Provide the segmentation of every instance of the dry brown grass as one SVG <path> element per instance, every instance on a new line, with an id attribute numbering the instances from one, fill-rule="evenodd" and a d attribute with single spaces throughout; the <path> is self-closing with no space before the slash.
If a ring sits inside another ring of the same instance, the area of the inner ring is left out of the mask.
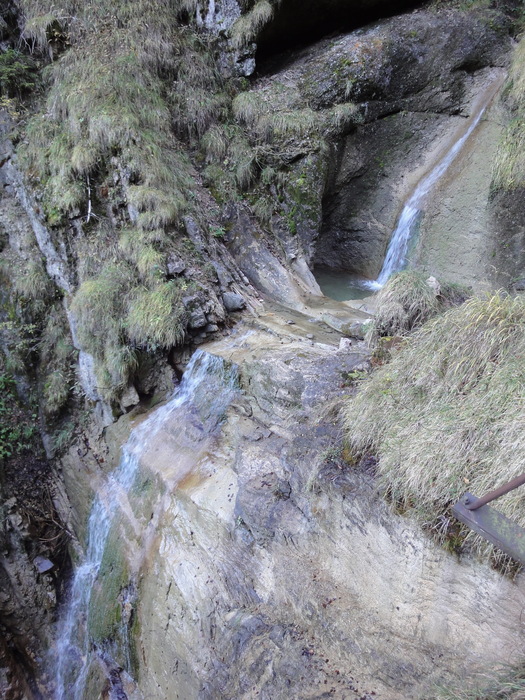
<path id="1" fill-rule="evenodd" d="M 435 696 L 428 700 L 525 700 L 525 667 L 520 665 L 503 670 L 498 673 L 486 674 L 475 684 L 469 684 L 470 688 L 461 687 L 457 689 L 444 689 L 437 692 Z M 465 686 L 464 682 L 460 685 Z"/>
<path id="2" fill-rule="evenodd" d="M 524 472 L 525 457 L 525 300 L 498 293 L 491 296 L 474 298 L 427 323 L 411 337 L 390 363 L 377 370 L 345 408 L 345 425 L 349 443 L 355 454 L 372 453 L 379 457 L 378 478 L 384 492 L 404 509 L 410 509 L 424 522 L 433 526 L 449 517 L 449 506 L 467 490 L 479 496 Z M 498 509 L 525 527 L 525 490 L 518 489 L 498 500 Z"/>
<path id="3" fill-rule="evenodd" d="M 367 338 L 371 342 L 375 342 L 378 337 L 405 335 L 420 326 L 432 317 L 453 305 L 461 303 L 467 299 L 470 294 L 468 289 L 459 285 L 447 283 L 438 283 L 437 289 L 431 285 L 427 274 L 410 270 L 406 270 L 393 275 L 376 296 L 376 314 Z"/>
<path id="4" fill-rule="evenodd" d="M 506 88 L 506 96 L 511 112 L 511 119 L 505 130 L 495 158 L 493 174 L 493 186 L 497 189 L 511 190 L 523 187 L 525 183 L 525 37 L 523 37 L 516 48 Z"/>

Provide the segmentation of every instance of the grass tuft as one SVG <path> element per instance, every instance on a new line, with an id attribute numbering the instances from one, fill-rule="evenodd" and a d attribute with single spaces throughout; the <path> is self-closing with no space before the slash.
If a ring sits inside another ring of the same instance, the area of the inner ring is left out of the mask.
<path id="1" fill-rule="evenodd" d="M 201 140 L 202 145 L 206 152 L 208 159 L 212 159 L 223 160 L 226 155 L 228 148 L 228 137 L 222 127 L 218 125 L 215 125 L 206 131 Z"/>
<path id="2" fill-rule="evenodd" d="M 127 309 L 127 300 L 135 285 L 135 276 L 133 268 L 127 263 L 120 262 L 105 265 L 98 276 L 84 282 L 78 290 L 73 299 L 71 308 L 78 322 L 78 336 L 81 346 L 94 357 L 97 364 L 97 376 L 101 395 L 108 399 L 114 398 L 118 391 L 124 388 L 136 365 L 133 353 L 128 352 L 125 328 L 125 321 Z"/>
<path id="3" fill-rule="evenodd" d="M 494 163 L 492 184 L 495 189 L 512 190 L 525 186 L 525 37 L 522 37 L 516 48 L 506 87 L 506 95 L 512 114 L 512 118 L 505 130 L 497 151 Z"/>
<path id="4" fill-rule="evenodd" d="M 15 292 L 25 298 L 34 301 L 45 301 L 52 297 L 54 291 L 53 284 L 48 275 L 40 258 L 33 258 L 26 261 L 24 266 L 13 278 L 13 284 Z"/>
<path id="5" fill-rule="evenodd" d="M 330 126 L 336 133 L 343 132 L 351 127 L 355 126 L 359 119 L 359 112 L 357 106 L 353 103 L 349 102 L 336 105 L 328 111 L 328 123 Z"/>
<path id="6" fill-rule="evenodd" d="M 186 208 L 192 181 L 191 165 L 173 135 L 174 122 L 188 133 L 205 127 L 222 109 L 224 100 L 217 89 L 219 78 L 211 53 L 204 50 L 195 34 L 177 26 L 177 3 L 139 0 L 133 4 L 102 0 L 79 7 L 77 19 L 73 22 L 64 3 L 52 9 L 61 17 L 72 46 L 44 71 L 49 88 L 42 115 L 36 115 L 29 122 L 21 155 L 29 175 L 43 190 L 44 209 L 51 224 L 59 223 L 64 216 L 86 212 L 88 207 L 88 186 L 83 177 L 88 174 L 96 181 L 103 164 L 111 163 L 118 173 L 129 172 L 131 185 L 158 191 L 146 208 L 163 210 L 153 223 L 151 215 L 142 217 L 145 228 L 172 225 Z M 53 19 L 44 12 L 46 4 L 23 0 L 26 17 L 26 32 L 36 37 L 36 26 L 48 32 Z M 175 81 L 179 102 L 170 100 L 165 87 L 167 80 Z M 127 194 L 132 199 L 138 195 L 132 191 Z"/>
<path id="7" fill-rule="evenodd" d="M 13 97 L 21 97 L 23 93 L 33 89 L 36 85 L 36 65 L 31 57 L 27 56 L 16 49 L 8 48 L 0 52 L 0 96 Z"/>
<path id="8" fill-rule="evenodd" d="M 140 288 L 135 291 L 134 297 L 131 302 L 127 322 L 127 331 L 131 341 L 141 345 L 146 345 L 152 349 L 173 347 L 183 341 L 186 318 L 186 311 L 181 301 L 181 287 L 174 281 L 169 281 L 152 289 Z"/>
<path id="9" fill-rule="evenodd" d="M 271 138 L 294 137 L 304 137 L 316 133 L 320 125 L 319 115 L 314 111 L 308 108 L 300 110 L 288 111 L 280 111 L 264 115 L 258 120 L 257 129 L 262 138 L 269 141 Z"/>
<path id="10" fill-rule="evenodd" d="M 238 94 L 234 99 L 232 104 L 233 116 L 241 123 L 250 126 L 254 125 L 258 119 L 265 110 L 265 105 L 261 103 L 260 97 L 256 92 L 246 91 Z"/>
<path id="11" fill-rule="evenodd" d="M 143 280 L 155 280 L 162 279 L 165 269 L 165 255 L 150 244 L 146 242 L 137 230 L 133 229 L 126 229 L 121 234 L 119 241 L 119 246 L 121 250 L 126 256 L 127 260 L 135 264 Z"/>
<path id="12" fill-rule="evenodd" d="M 268 0 L 258 0 L 252 9 L 247 13 L 242 15 L 233 25 L 230 32 L 231 43 L 234 49 L 241 50 L 256 39 L 257 35 L 260 31 L 273 17 L 273 8 Z"/>
<path id="13" fill-rule="evenodd" d="M 376 296 L 377 304 L 376 312 L 369 336 L 369 340 L 373 341 L 379 337 L 405 335 L 421 325 L 432 317 L 452 305 L 462 303 L 470 296 L 468 289 L 452 284 L 438 284 L 436 289 L 428 283 L 428 274 L 408 270 L 394 274 Z"/>
<path id="14" fill-rule="evenodd" d="M 500 673 L 488 674 L 481 678 L 474 688 L 472 683 L 470 688 L 446 689 L 440 689 L 432 700 L 523 700 L 525 697 L 525 668 L 522 664 L 502 671 Z"/>
<path id="15" fill-rule="evenodd" d="M 379 458 L 378 469 L 379 481 L 385 493 L 404 509 L 411 509 L 425 523 L 449 522 L 449 507 L 467 490 L 479 496 L 522 473 L 525 459 L 525 300 L 498 293 L 491 296 L 474 298 L 428 322 L 411 337 L 390 363 L 377 370 L 345 409 L 346 432 L 351 449 L 357 454 L 373 453 Z M 498 509 L 525 527 L 525 494 L 523 489 L 518 489 L 498 500 Z"/>
<path id="16" fill-rule="evenodd" d="M 58 414 L 67 402 L 74 382 L 74 365 L 76 357 L 76 353 L 71 340 L 68 322 L 62 304 L 57 304 L 50 310 L 46 325 L 43 330 L 39 345 L 40 359 L 40 366 L 44 376 L 43 383 L 43 411 L 48 416 L 54 416 Z"/>

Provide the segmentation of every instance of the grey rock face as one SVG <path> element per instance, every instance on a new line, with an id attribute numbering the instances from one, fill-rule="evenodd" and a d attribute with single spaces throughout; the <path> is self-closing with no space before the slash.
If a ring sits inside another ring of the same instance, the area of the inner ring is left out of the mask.
<path id="1" fill-rule="evenodd" d="M 240 268 L 255 288 L 266 294 L 271 298 L 285 304 L 290 307 L 301 306 L 304 292 L 316 294 L 320 291 L 303 257 L 294 261 L 288 266 L 279 251 L 275 249 L 275 242 L 270 242 L 243 208 L 236 209 L 232 208 L 229 212 L 232 227 L 229 234 L 228 249 Z"/>
<path id="2" fill-rule="evenodd" d="M 205 2 L 197 2 L 196 17 L 198 26 L 203 27 L 212 32 L 218 34 L 226 32 L 241 15 L 241 9 L 237 0 L 208 0 Z"/>
<path id="3" fill-rule="evenodd" d="M 223 46 L 219 58 L 219 65 L 222 71 L 226 75 L 250 76 L 255 71 L 255 56 L 256 44 L 252 42 L 242 49 L 234 48 L 228 38 L 228 32 L 237 20 L 241 17 L 242 11 L 247 9 L 244 3 L 240 3 L 235 0 L 207 0 L 197 3 L 196 14 L 197 25 L 216 35 L 222 39 Z"/>
<path id="4" fill-rule="evenodd" d="M 58 480 L 45 463 L 28 454 L 16 464 L 3 464 L 0 482 L 0 611 L 0 695 L 7 700 L 33 699 L 39 697 L 51 697 L 51 686 L 43 663 L 47 647 L 52 643 L 53 627 L 56 612 L 58 584 L 65 553 L 57 544 L 60 540 L 60 529 L 51 532 L 44 518 L 34 517 L 35 503 L 42 514 L 50 512 L 46 498 L 57 489 Z M 16 495 L 12 496 L 11 469 L 17 469 L 19 482 Z M 20 474 L 28 473 L 28 484 L 21 488 Z M 58 523 L 56 512 L 52 514 Z"/>
<path id="5" fill-rule="evenodd" d="M 202 328 L 207 325 L 207 319 L 205 314 L 202 308 L 198 307 L 193 309 L 190 313 L 189 328 L 194 329 Z"/>
<path id="6" fill-rule="evenodd" d="M 123 410 L 125 411 L 130 408 L 137 405 L 139 402 L 139 396 L 134 386 L 132 385 L 126 388 L 121 397 L 120 403 Z"/>
<path id="7" fill-rule="evenodd" d="M 94 367 L 94 361 L 92 355 L 80 350 L 78 358 L 78 370 L 80 382 L 87 398 L 93 401 L 97 401 L 101 398 L 98 393 Z"/>
<path id="8" fill-rule="evenodd" d="M 169 274 L 173 276 L 178 275 L 184 272 L 187 266 L 185 262 L 179 258 L 171 254 L 168 259 L 167 266 L 167 270 Z"/>
<path id="9" fill-rule="evenodd" d="M 521 291 L 523 272 L 525 265 L 525 224 L 523 214 L 523 203 L 525 196 L 524 188 L 518 188 L 508 193 L 500 192 L 494 198 L 492 202 L 492 218 L 498 244 L 494 250 L 494 263 L 499 271 L 503 271 L 497 281 L 500 285 L 507 286 L 513 279 L 518 278 L 516 291 Z"/>
<path id="10" fill-rule="evenodd" d="M 226 310 L 230 312 L 242 310 L 246 305 L 244 298 L 239 294 L 232 292 L 226 292 L 222 294 L 223 300 Z"/>
<path id="11" fill-rule="evenodd" d="M 143 456 L 143 468 L 170 486 L 162 501 L 165 517 L 155 510 L 159 554 L 149 550 L 147 566 L 141 570 L 141 598 L 138 604 L 141 690 L 145 696 L 183 694 L 185 698 L 250 697 L 253 692 L 269 698 L 303 697 L 318 697 L 325 680 L 334 698 L 356 700 L 373 692 L 386 700 L 405 700 L 430 697 L 432 686 L 470 677 L 525 649 L 525 637 L 518 618 L 525 601 L 522 589 L 479 563 L 467 560 L 460 562 L 434 545 L 412 522 L 399 516 L 378 498 L 372 475 L 341 462 L 335 441 L 339 428 L 324 410 L 327 401 L 341 393 L 341 374 L 360 367 L 365 359 L 361 347 L 355 352 L 328 345 L 311 347 L 294 340 L 288 347 L 260 334 L 251 334 L 235 349 L 230 342 L 213 346 L 240 365 L 242 397 L 227 413 L 214 447 L 202 470 L 203 438 L 192 425 L 165 425 L 159 444 L 171 446 L 162 460 L 154 450 Z M 175 465 L 170 455 L 182 439 L 184 459 Z M 166 658 L 180 661 L 172 674 L 166 674 Z M 192 443 L 196 450 L 194 468 L 188 448 Z M 163 630 L 162 645 L 158 645 L 158 629 Z"/>
<path id="12" fill-rule="evenodd" d="M 213 266 L 220 284 L 223 289 L 227 288 L 233 280 L 233 278 L 231 274 L 223 264 L 217 261 L 212 261 Z"/>
<path id="13" fill-rule="evenodd" d="M 308 108 L 314 111 L 330 146 L 329 151 L 315 150 L 304 137 L 288 138 L 282 145 L 283 150 L 293 155 L 292 177 L 284 189 L 284 218 L 293 219 L 294 234 L 276 229 L 279 242 L 289 259 L 297 255 L 311 265 L 340 269 L 374 279 L 379 272 L 390 236 L 404 202 L 412 192 L 417 180 L 429 167 L 437 145 L 461 130 L 464 119 L 470 112 L 476 94 L 484 90 L 488 67 L 504 65 L 511 46 L 507 20 L 503 14 L 472 13 L 445 7 L 436 11 L 418 10 L 324 41 L 292 55 L 283 68 L 253 84 L 253 92 L 277 111 L 291 112 Z M 348 124 L 335 129 L 329 115 L 334 106 L 355 104 L 357 110 Z M 237 254 L 247 270 L 250 265 L 248 246 L 243 245 Z M 271 276 L 275 265 L 265 265 L 259 276 Z M 253 245 L 261 248 L 261 239 Z"/>

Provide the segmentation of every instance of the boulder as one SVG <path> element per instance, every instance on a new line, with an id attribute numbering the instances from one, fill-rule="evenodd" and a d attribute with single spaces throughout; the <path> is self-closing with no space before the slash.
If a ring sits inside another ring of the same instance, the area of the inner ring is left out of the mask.
<path id="1" fill-rule="evenodd" d="M 172 254 L 168 257 L 167 266 L 167 270 L 169 275 L 173 276 L 178 275 L 182 273 L 186 270 L 186 264 L 183 260 Z"/>
<path id="2" fill-rule="evenodd" d="M 34 558 L 33 563 L 40 574 L 46 573 L 53 570 L 55 568 L 55 564 L 47 558 L 40 555 Z"/>
<path id="3" fill-rule="evenodd" d="M 241 310 L 247 305 L 244 299 L 241 295 L 234 292 L 225 292 L 223 295 L 223 300 L 225 308 L 228 312 L 232 312 Z"/>
<path id="4" fill-rule="evenodd" d="M 203 327 L 207 325 L 207 321 L 205 313 L 201 307 L 195 307 L 190 313 L 189 323 L 188 324 L 190 329 L 197 329 Z"/>

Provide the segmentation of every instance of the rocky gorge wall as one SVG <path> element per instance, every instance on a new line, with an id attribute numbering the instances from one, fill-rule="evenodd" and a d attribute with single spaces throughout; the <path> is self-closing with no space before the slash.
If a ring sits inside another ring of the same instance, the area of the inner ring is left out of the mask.
<path id="1" fill-rule="evenodd" d="M 166 183 L 155 181 L 148 192 L 138 191 L 150 175 L 139 172 L 121 142 L 98 152 L 96 165 L 82 165 L 74 131 L 53 136 L 38 146 L 47 165 L 23 160 L 32 132 L 8 104 L 3 112 L 0 215 L 4 285 L 24 325 L 36 321 L 41 333 L 32 380 L 40 398 L 40 423 L 49 459 L 54 459 L 57 508 L 69 533 L 84 542 L 91 499 L 115 464 L 135 414 L 170 393 L 194 348 L 228 332 L 242 308 L 261 313 L 261 295 L 316 317 L 324 313 L 307 304 L 324 304 L 311 270 L 316 264 L 375 276 L 404 198 L 491 80 L 504 71 L 512 44 L 512 22 L 500 6 L 463 8 L 440 3 L 329 39 L 307 33 L 314 45 L 286 44 L 288 17 L 295 15 L 294 4 L 217 2 L 183 10 L 184 22 L 218 44 L 184 46 L 180 55 L 199 66 L 203 52 L 218 57 L 212 84 L 198 88 L 230 101 L 196 133 L 184 131 L 172 105 L 176 148 L 187 155 L 189 209 L 175 217 L 159 193 Z M 147 468 L 153 476 L 140 508 L 157 508 L 159 530 L 142 570 L 131 567 L 139 598 L 130 620 L 135 655 L 132 670 L 145 697 L 233 697 L 244 681 L 268 697 L 285 697 L 292 683 L 308 698 L 326 685 L 337 694 L 379 689 L 385 698 L 417 696 L 435 680 L 457 678 L 506 659 L 520 633 L 512 621 L 521 600 L 521 589 L 467 563 L 456 565 L 402 520 L 394 521 L 374 496 L 370 476 L 357 479 L 329 461 L 317 478 L 323 450 L 331 450 L 330 422 L 316 423 L 316 412 L 337 392 L 339 376 L 364 358 L 336 353 L 328 329 L 303 328 L 301 343 L 289 344 L 289 334 L 271 327 L 279 346 L 263 342 L 249 362 L 242 354 L 241 378 L 248 397 L 233 411 L 223 437 L 212 447 L 212 476 L 201 481 L 188 466 L 187 482 L 165 481 L 153 461 Z M 423 221 L 415 264 L 483 287 L 491 259 L 499 259 L 494 211 L 490 209 L 490 158 L 507 114 L 495 106 L 465 161 L 446 181 Z M 42 605 L 57 588 L 34 571 L 26 577 L 35 599 L 21 617 L 19 603 L 9 610 L 9 628 L 18 632 L 41 607 L 43 633 L 21 643 L 19 654 L 40 659 L 51 638 L 55 601 Z M 40 8 L 25 2 L 2 10 L 1 40 L 8 46 L 21 37 L 37 46 Z M 58 75 L 70 40 L 78 48 L 83 40 L 60 12 L 42 35 L 49 76 Z M 177 295 L 158 314 L 168 321 L 169 340 L 149 328 L 139 339 L 128 331 L 146 288 L 151 305 L 177 287 Z M 485 601 L 501 600 L 502 624 L 484 608 L 496 631 L 491 640 L 457 612 L 438 630 L 434 608 L 470 612 L 479 602 L 478 586 Z M 75 115 L 74 96 L 56 78 L 54 99 L 32 107 L 41 124 L 68 125 L 65 115 Z M 409 572 L 402 564 L 408 550 L 414 552 L 410 566 L 425 571 L 404 607 L 411 611 L 416 595 L 427 601 L 428 614 L 419 623 L 410 612 L 398 620 L 394 593 L 406 590 Z M 355 558 L 401 571 L 389 598 L 379 582 L 372 593 L 340 578 L 370 582 L 369 569 L 354 568 Z M 39 693 L 29 681 L 43 672 L 15 655 L 7 656 L 5 677 L 16 678 L 12 697 Z M 459 212 L 472 211 L 467 247 L 478 234 L 475 261 L 458 268 Z M 64 171 L 83 194 L 62 209 L 49 193 Z M 9 556 L 24 563 L 25 533 L 5 545 Z M 92 686 L 107 693 L 107 669 L 93 661 Z M 457 606 L 457 591 L 435 583 L 457 577 L 466 593 L 463 609 Z M 163 67 L 190 105 L 197 105 L 167 61 Z M 358 2 L 379 8 L 374 20 L 408 6 Z M 270 376 L 282 342 L 291 346 L 280 362 L 281 380 Z M 331 534 L 348 530 L 361 548 L 354 558 L 345 538 Z M 374 627 L 371 636 L 350 640 L 347 629 Z M 177 344 L 170 330 L 183 322 L 185 348 Z M 259 582 L 239 581 L 242 569 L 257 571 Z M 345 306 L 336 312 L 347 322 L 361 320 Z M 302 424 L 320 437 L 303 446 Z M 216 580 L 216 606 L 202 593 Z M 100 117 L 96 103 L 89 117 L 93 133 Z M 206 667 L 193 660 L 205 642 Z M 83 332 L 82 308 L 94 312 Z M 99 306 L 78 290 L 97 291 Z M 206 577 L 188 573 L 192 566 L 206 568 Z M 161 654 L 166 641 L 175 671 Z M 291 52 L 270 57 L 273 44 Z M 98 642 L 112 646 L 113 640 L 99 631 Z M 218 561 L 206 559 L 210 546 L 220 555 Z M 477 636 L 485 641 L 470 649 L 468 640 Z M 291 586 L 291 572 L 306 572 Z M 358 505 L 350 495 L 363 489 Z M 428 658 L 445 659 L 431 668 Z M 326 386 L 314 377 L 326 373 Z M 404 668 L 406 654 L 416 660 Z M 344 3 L 333 4 L 336 17 Z"/>
<path id="2" fill-rule="evenodd" d="M 282 204 L 269 218 L 269 224 L 295 277 L 302 280 L 307 292 L 319 293 L 312 285 L 308 270 L 317 266 L 375 279 L 379 271 L 390 236 L 403 205 L 423 175 L 431 169 L 443 151 L 460 136 L 462 125 L 492 80 L 503 81 L 512 43 L 508 30 L 508 18 L 501 14 L 485 15 L 481 8 L 467 14 L 453 6 L 418 10 L 348 34 L 327 39 L 302 51 L 288 52 L 280 61 L 268 62 L 262 76 L 255 80 L 251 90 L 236 97 L 233 108 L 255 138 L 264 139 L 265 129 L 272 125 L 273 169 L 286 168 L 287 178 L 269 188 Z M 253 258 L 244 223 L 231 229 L 229 244 L 247 275 L 268 293 L 298 306 L 297 292 L 288 292 L 289 282 L 280 264 L 265 253 L 266 278 L 262 278 L 255 261 L 267 244 L 263 235 L 255 245 Z M 473 196 L 463 195 L 461 218 L 471 218 L 483 209 L 484 222 L 473 224 L 485 242 L 498 240 L 490 188 L 494 158 L 484 158 L 485 182 Z M 507 115 L 501 112 L 501 128 L 495 126 L 478 153 L 495 153 Z M 466 284 L 489 274 L 480 268 L 479 272 L 464 270 Z M 420 231 L 431 230 L 433 214 L 422 212 Z M 420 264 L 432 274 L 444 271 L 437 260 Z M 439 191 L 432 193 L 435 209 L 443 209 Z M 481 252 L 481 257 L 492 260 L 492 249 Z M 263 211 L 264 194 L 255 203 Z M 319 135 L 329 136 L 323 145 Z M 454 165 L 458 173 L 463 160 Z M 455 190 L 464 189 L 460 180 Z M 433 230 L 443 227 L 439 221 Z"/>

